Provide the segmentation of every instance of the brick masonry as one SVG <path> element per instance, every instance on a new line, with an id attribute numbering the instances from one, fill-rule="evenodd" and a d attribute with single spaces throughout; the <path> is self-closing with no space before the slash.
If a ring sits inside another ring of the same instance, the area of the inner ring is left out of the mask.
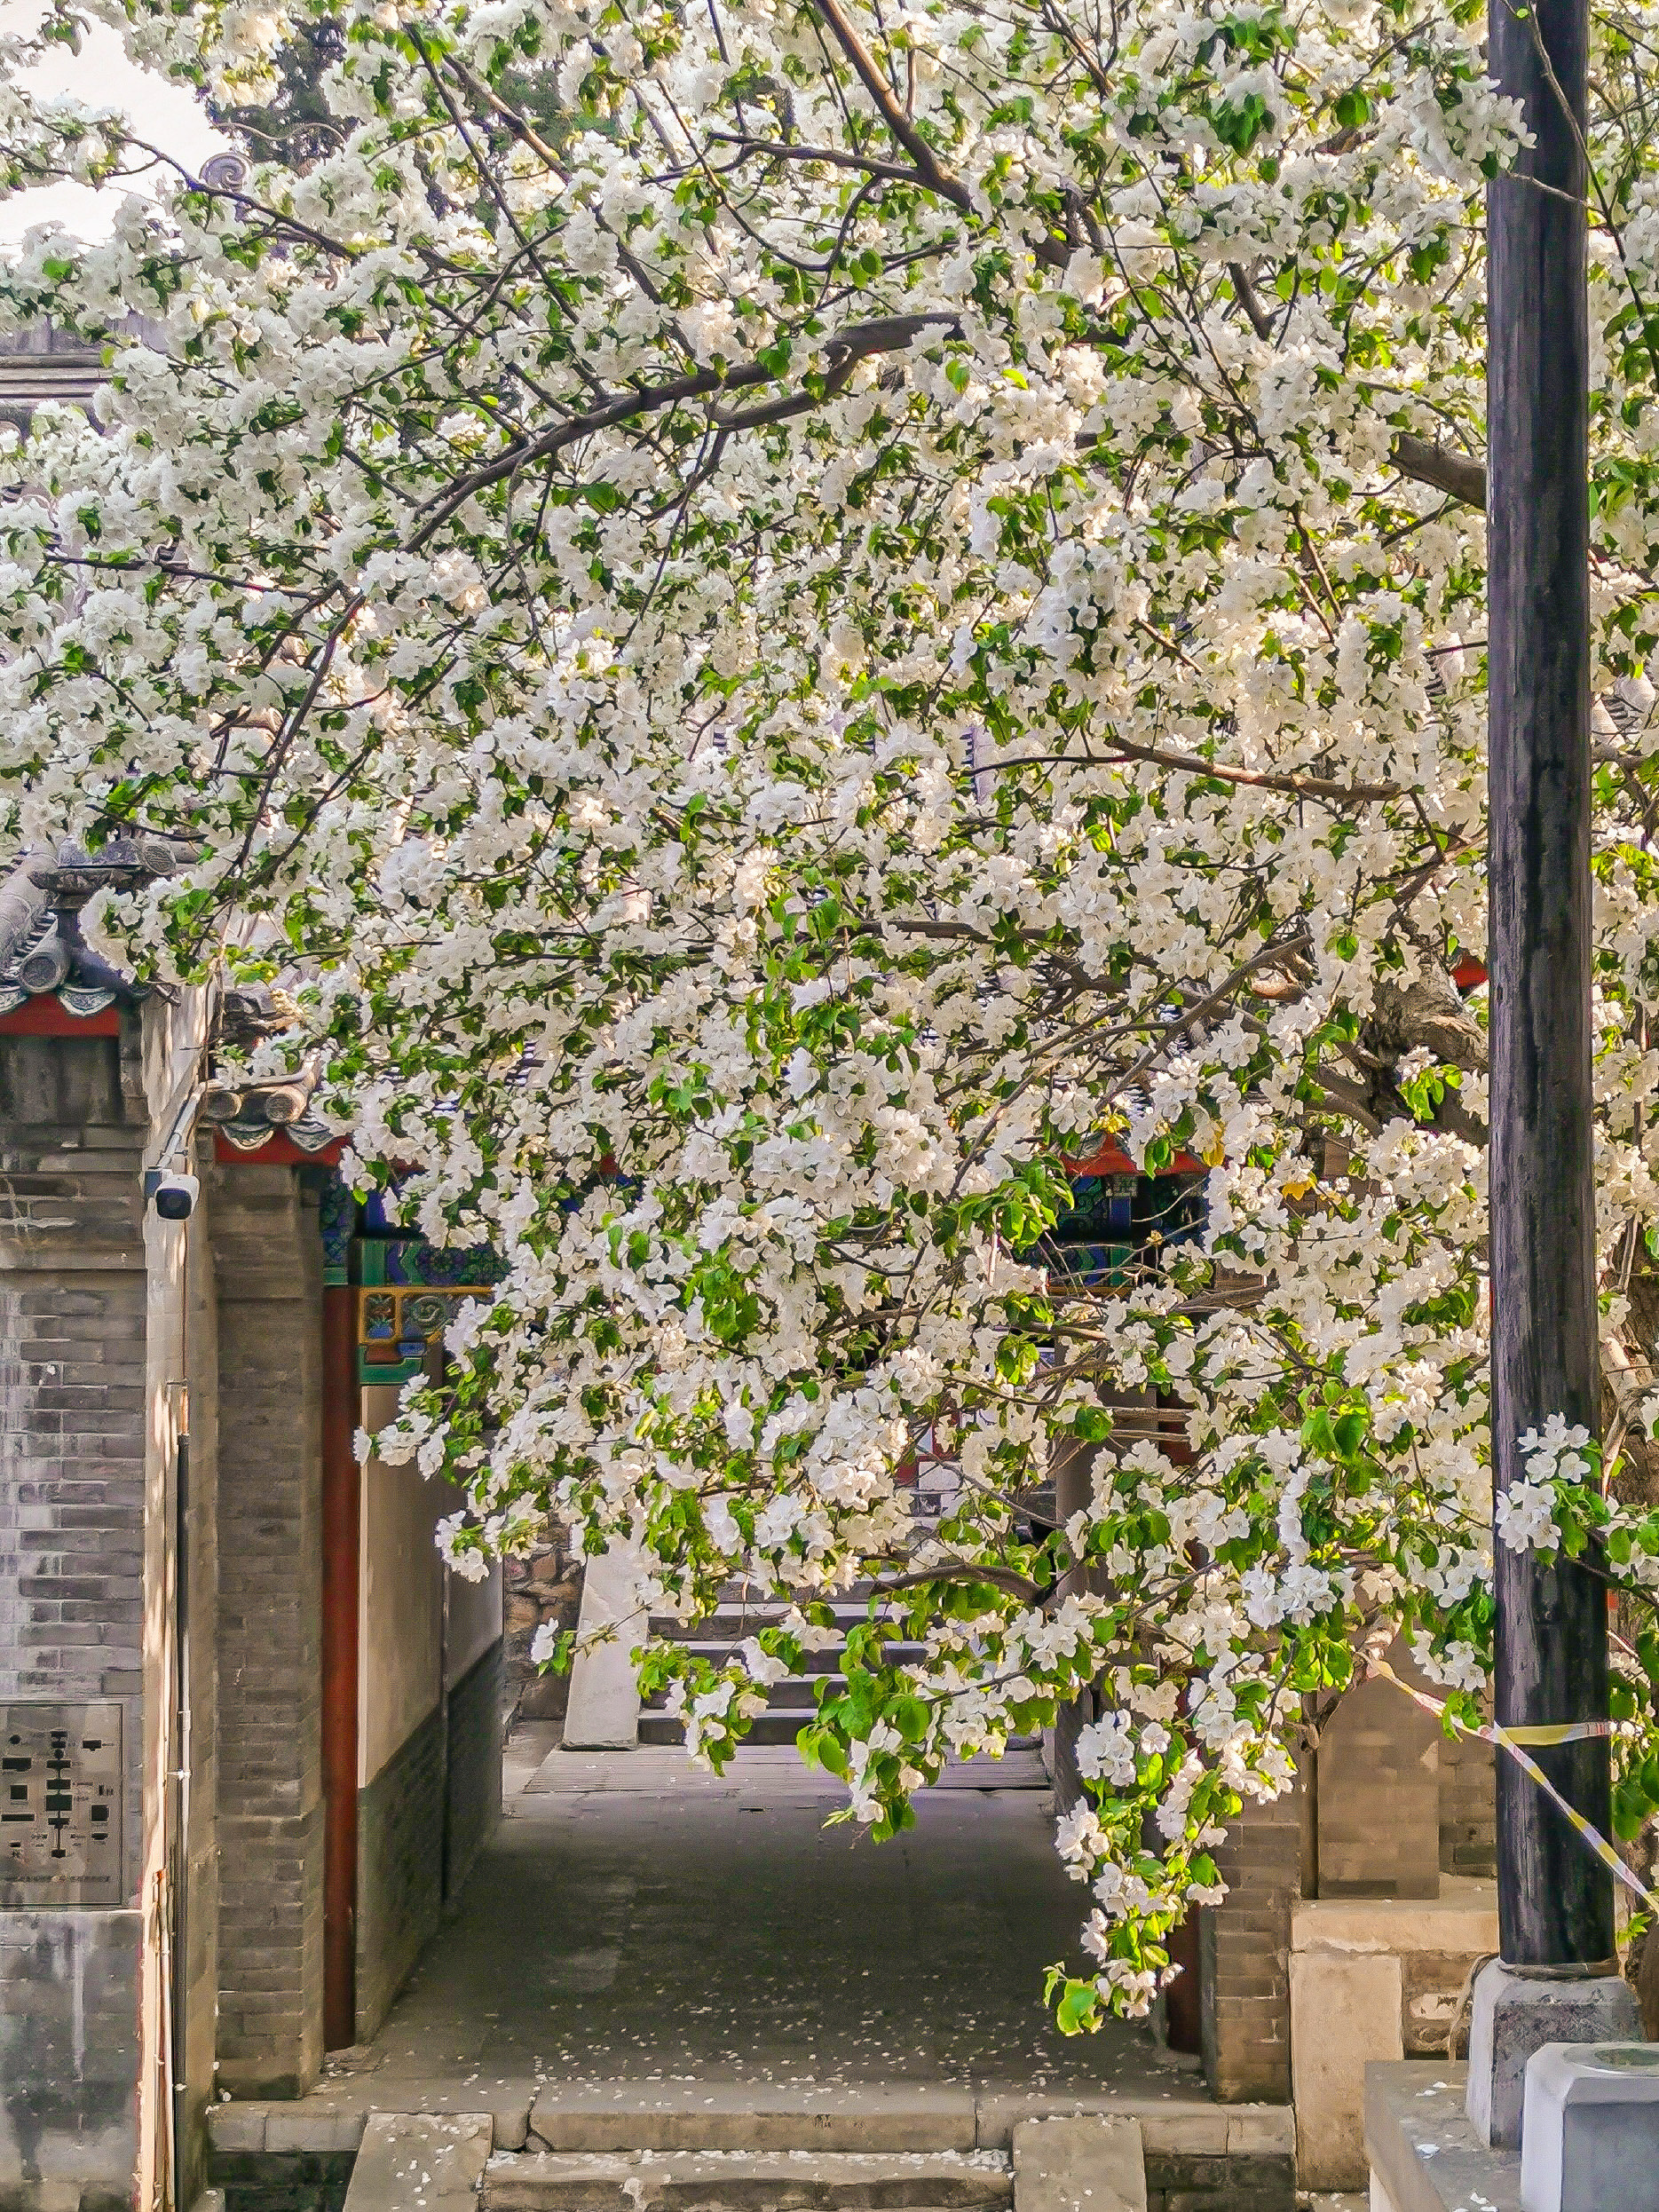
<path id="1" fill-rule="evenodd" d="M 142 1667 L 146 1405 L 146 1278 L 138 1168 L 148 1121 L 137 1079 L 135 1032 L 120 1039 L 0 1039 L 0 1701 L 116 1700 L 122 1709 L 125 1772 L 122 1814 L 124 1908 L 26 1908 L 0 1912 L 0 2201 L 28 2204 L 75 2180 L 112 2203 L 130 2191 L 134 2153 L 138 1881 L 142 1844 Z"/>
<path id="2" fill-rule="evenodd" d="M 358 2042 L 367 2042 L 379 2028 L 392 2001 L 441 1920 L 443 1906 L 446 1777 L 446 1712 L 441 1702 L 359 1795 L 356 2003 Z"/>
<path id="3" fill-rule="evenodd" d="M 1212 2093 L 1222 2101 L 1289 2102 L 1291 2095 L 1289 1966 L 1292 1902 L 1298 1890 L 1301 1859 L 1301 1811 L 1298 1793 L 1290 1791 L 1268 1805 L 1247 1802 L 1214 1856 L 1230 1892 L 1222 1903 L 1201 1912 L 1202 2043 L 1205 2074 Z"/>
<path id="4" fill-rule="evenodd" d="M 215 2152 L 210 2155 L 208 2169 L 209 2184 L 224 2192 L 225 2212 L 342 2212 L 357 2153 L 353 2150 L 338 2153 L 303 2153 L 281 2154 Z"/>
<path id="5" fill-rule="evenodd" d="M 452 1689 L 447 1698 L 442 1894 L 446 1904 L 458 1896 L 483 1846 L 501 1818 L 502 1797 L 502 1745 L 503 1646 L 499 1639 Z"/>
<path id="6" fill-rule="evenodd" d="M 567 1707 L 569 1672 L 542 1674 L 531 1663 L 530 1650 L 537 1631 L 546 1623 L 557 1631 L 574 1629 L 579 1616 L 582 1580 L 581 1556 L 573 1551 L 568 1530 L 549 1523 L 537 1549 L 527 1557 L 506 1560 L 503 1570 L 504 1655 L 504 1697 L 510 1710 L 525 1718 L 563 1718 Z"/>
<path id="7" fill-rule="evenodd" d="M 323 1814 L 320 1757 L 321 1251 L 315 1203 L 292 1169 L 240 1166 L 218 1174 L 209 1193 L 218 1324 L 220 2002 L 218 2050 L 221 2084 L 241 2094 L 299 2095 L 315 2080 L 322 2058 Z"/>
<path id="8" fill-rule="evenodd" d="M 1496 1876 L 1496 1802 L 1492 1746 L 1466 1738 L 1442 1739 L 1439 1745 L 1439 1862 L 1442 1872 L 1490 1880 Z"/>

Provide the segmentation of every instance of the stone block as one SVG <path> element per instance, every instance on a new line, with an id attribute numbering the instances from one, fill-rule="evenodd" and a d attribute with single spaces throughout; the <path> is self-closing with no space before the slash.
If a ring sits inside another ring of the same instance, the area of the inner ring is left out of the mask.
<path id="1" fill-rule="evenodd" d="M 1292 2106 L 1233 2107 L 1227 2112 L 1227 2150 L 1230 2158 L 1267 2156 L 1282 2158 L 1294 2155 L 1294 2112 Z"/>
<path id="2" fill-rule="evenodd" d="M 1513 2152 L 1490 2149 L 1479 2142 L 1465 2112 L 1467 2068 L 1464 2065 L 1408 2061 L 1370 2066 L 1366 2078 L 1366 2145 L 1371 2171 L 1371 2212 L 1521 2212 L 1520 2161 Z"/>
<path id="3" fill-rule="evenodd" d="M 137 2023 L 141 1917 L 136 1911 L 68 1908 L 0 1915 L 5 1941 L 0 1947 L 0 2203 L 17 2184 L 33 2184 L 130 2195 L 137 2148 L 135 2123 L 138 2068 Z"/>
<path id="4" fill-rule="evenodd" d="M 976 2107 L 971 2090 L 924 2083 L 861 2086 L 648 2082 L 551 2085 L 539 2095 L 530 2113 L 529 2134 L 535 2143 L 558 2153 L 677 2152 L 870 2153 L 968 2152 L 976 2146 Z"/>
<path id="5" fill-rule="evenodd" d="M 1391 1954 L 1322 1949 L 1296 1951 L 1291 1961 L 1292 2059 L 1299 2177 L 1303 2187 L 1332 2190 L 1363 2187 L 1367 2173 L 1363 2136 L 1364 2073 L 1368 2062 L 1402 2058 L 1401 1959 Z"/>
<path id="6" fill-rule="evenodd" d="M 1616 1974 L 1571 1980 L 1529 1976 L 1496 1959 L 1482 1969 L 1474 1984 L 1471 2017 L 1467 2113 L 1480 2141 L 1491 2147 L 1520 2145 L 1526 2068 L 1532 2053 L 1548 2043 L 1584 2043 L 1639 2040 L 1640 2022 L 1635 1998 L 1627 1983 Z"/>
<path id="7" fill-rule="evenodd" d="M 347 2192 L 344 2212 L 475 2212 L 491 2145 L 492 2124 L 488 2114 L 426 2115 L 377 2113 L 369 2118 Z"/>
<path id="8" fill-rule="evenodd" d="M 1643 2042 L 1605 2044 L 1549 2044 L 1532 2053 L 1526 2070 L 1521 2174 L 1522 2200 L 1529 2212 L 1653 2212 L 1659 2204 L 1659 2047 Z"/>
<path id="9" fill-rule="evenodd" d="M 265 2124 L 269 2108 L 265 2103 L 252 2100 L 234 2100 L 209 2107 L 206 2121 L 209 2145 L 214 2151 L 226 2153 L 259 2153 L 265 2148 Z"/>
<path id="10" fill-rule="evenodd" d="M 271 2154 L 295 2152 L 330 2153 L 357 2151 L 362 2143 L 369 2117 L 364 2105 L 306 2097 L 291 2105 L 271 2105 L 266 2108 L 263 2148 Z"/>
<path id="11" fill-rule="evenodd" d="M 494 2155 L 486 2169 L 486 2200 L 491 2212 L 643 2212 L 647 2206 L 672 2212 L 896 2212 L 896 2208 L 926 2208 L 928 2212 L 1007 2212 L 1011 2182 L 1006 2168 L 971 2164 L 961 2155 L 807 2155 L 790 2153 L 689 2153 L 674 2156 L 533 2153 Z"/>
<path id="12" fill-rule="evenodd" d="M 1015 2212 L 1147 2212 L 1146 2162 L 1140 2124 L 1132 2119 L 1100 2114 L 1017 2122 L 1013 2132 Z"/>

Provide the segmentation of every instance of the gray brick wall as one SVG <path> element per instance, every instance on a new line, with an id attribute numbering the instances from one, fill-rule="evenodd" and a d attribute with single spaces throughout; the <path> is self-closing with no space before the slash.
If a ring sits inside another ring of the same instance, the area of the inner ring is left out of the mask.
<path id="1" fill-rule="evenodd" d="M 446 1903 L 457 1895 L 502 1814 L 504 1655 L 500 1640 L 474 1664 L 447 1695 L 442 1893 Z"/>
<path id="2" fill-rule="evenodd" d="M 146 1288 L 138 1164 L 148 1118 L 134 1091 L 137 1036 L 121 1039 L 0 1039 L 0 1701 L 118 1700 L 123 1715 L 122 1873 L 129 1902 L 136 1903 L 141 1855 Z M 133 2162 L 138 1916 L 134 1910 L 45 1907 L 0 1911 L 0 2200 L 24 2204 L 78 2184 L 113 2203 L 130 2191 Z"/>
<path id="3" fill-rule="evenodd" d="M 1270 1805 L 1246 1804 L 1215 1856 L 1230 1893 L 1220 1906 L 1203 1908 L 1200 1924 L 1203 2057 L 1212 2094 L 1223 2101 L 1289 2102 L 1291 2095 L 1289 1969 L 1291 1905 L 1299 1887 L 1301 1853 L 1301 1813 L 1298 1794 L 1291 1790 Z"/>
<path id="4" fill-rule="evenodd" d="M 441 1702 L 359 1794 L 356 1985 L 357 2040 L 366 2042 L 378 2030 L 390 2006 L 441 1920 L 443 1906 L 446 1782 L 446 1712 Z"/>
<path id="5" fill-rule="evenodd" d="M 1438 1827 L 1440 1794 L 1439 1756 L 1443 1741 L 1438 1724 L 1383 1679 L 1372 1679 L 1351 1686 L 1320 1732 L 1316 1758 L 1317 1878 L 1320 1899 L 1350 1896 L 1431 1898 L 1438 1895 L 1441 1867 Z M 1408 1680 L 1417 1679 L 1408 1655 L 1394 1647 L 1388 1656 Z"/>
<path id="6" fill-rule="evenodd" d="M 1490 1880 L 1496 1876 L 1496 1805 L 1492 1746 L 1465 1738 L 1442 1739 L 1439 1742 L 1439 1862 L 1442 1872 Z"/>
<path id="7" fill-rule="evenodd" d="M 322 2054 L 323 1810 L 320 1758 L 320 1245 L 315 1208 L 292 1169 L 239 1165 L 217 1173 L 209 1193 L 218 1329 L 218 1522 L 219 2069 L 222 2084 L 241 2093 L 298 2096 L 316 2079 Z"/>

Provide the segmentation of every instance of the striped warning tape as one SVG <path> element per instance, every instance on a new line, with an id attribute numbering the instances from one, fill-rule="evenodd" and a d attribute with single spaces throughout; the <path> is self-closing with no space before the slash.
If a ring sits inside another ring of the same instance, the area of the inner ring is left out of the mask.
<path id="1" fill-rule="evenodd" d="M 1560 1810 L 1565 1819 L 1613 1874 L 1650 1909 L 1659 1914 L 1659 1894 L 1647 1888 L 1606 1838 L 1563 1797 L 1524 1746 L 1552 1747 L 1575 1742 L 1610 1737 L 1616 1726 L 1610 1719 L 1505 1727 L 1495 1722 L 1473 1728 L 1454 1718 L 1451 1724 L 1456 1732 L 1498 1745 L 1514 1759 Z M 1384 1661 L 1369 1662 L 1369 1671 L 1391 1682 L 1417 1704 L 1444 1722 L 1446 1705 L 1408 1684 Z"/>

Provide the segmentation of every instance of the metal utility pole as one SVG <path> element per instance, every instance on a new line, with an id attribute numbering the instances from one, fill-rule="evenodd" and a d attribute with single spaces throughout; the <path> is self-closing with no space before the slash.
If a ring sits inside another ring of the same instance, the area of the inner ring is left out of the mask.
<path id="1" fill-rule="evenodd" d="M 1588 0 L 1490 0 L 1489 66 L 1502 92 L 1519 99 L 1536 144 L 1490 188 L 1488 409 L 1491 1132 L 1494 1479 L 1500 1491 L 1524 1472 L 1517 1438 L 1552 1414 L 1599 1429 L 1592 1097 L 1586 246 L 1584 141 Z M 1504 1756 L 1497 1760 L 1500 1954 L 1510 1966 L 1608 1970 L 1615 1947 L 1611 1877 L 1532 1781 Z M 1497 1718 L 1514 1726 L 1606 1717 L 1608 1706 L 1605 1591 L 1582 1567 L 1497 1545 Z M 1562 1794 L 1604 1835 L 1610 1831 L 1608 1746 L 1598 1740 L 1536 1754 Z"/>

